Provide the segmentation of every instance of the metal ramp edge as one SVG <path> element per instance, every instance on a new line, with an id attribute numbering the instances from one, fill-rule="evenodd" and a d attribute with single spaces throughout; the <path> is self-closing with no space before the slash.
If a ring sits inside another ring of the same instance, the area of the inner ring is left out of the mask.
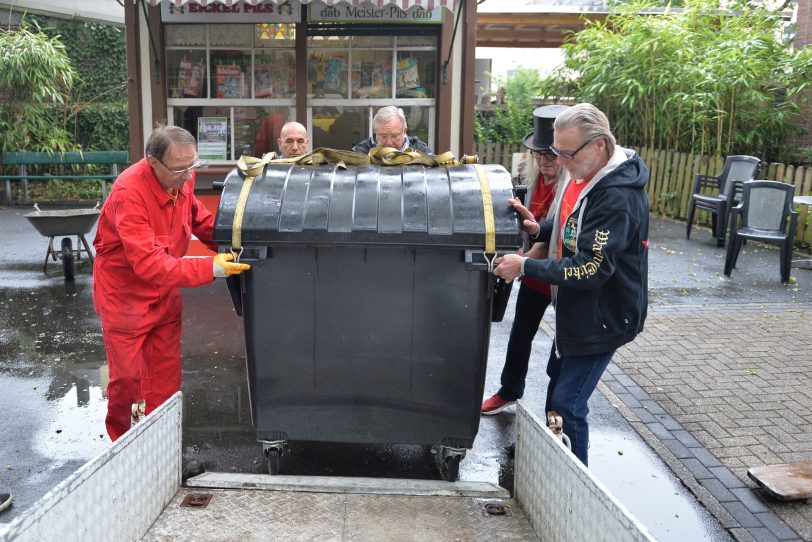
<path id="1" fill-rule="evenodd" d="M 398 479 L 356 477 L 298 476 L 208 472 L 186 480 L 186 486 L 192 488 L 241 489 L 324 493 L 367 494 L 410 496 L 448 496 L 486 498 L 510 498 L 510 493 L 505 489 L 489 482 L 451 482 L 436 480 Z"/>

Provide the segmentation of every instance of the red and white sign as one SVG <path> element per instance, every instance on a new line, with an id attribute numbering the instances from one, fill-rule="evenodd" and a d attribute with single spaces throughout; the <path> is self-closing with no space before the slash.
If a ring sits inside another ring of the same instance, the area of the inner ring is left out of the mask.
<path id="1" fill-rule="evenodd" d="M 206 7 L 217 5 L 230 7 L 240 4 L 244 4 L 251 7 L 262 6 L 282 6 L 286 4 L 307 4 L 311 0 L 255 0 L 148 0 L 152 6 L 171 4 L 175 6 L 194 5 Z M 355 5 L 372 5 L 380 8 L 394 4 L 403 10 L 407 10 L 415 6 L 419 6 L 430 11 L 438 7 L 445 7 L 453 11 L 455 6 L 455 0 L 321 0 L 329 6 L 341 3 Z M 266 21 L 264 20 L 260 22 L 290 22 L 281 20 Z M 257 22 L 256 17 L 250 22 Z"/>
<path id="2" fill-rule="evenodd" d="M 295 0 L 279 2 L 262 2 L 258 0 L 202 0 L 179 2 L 175 0 L 167 0 L 161 3 L 162 20 L 166 23 L 292 23 L 300 21 L 301 3 Z M 149 0 L 156 6 L 155 0 Z"/>

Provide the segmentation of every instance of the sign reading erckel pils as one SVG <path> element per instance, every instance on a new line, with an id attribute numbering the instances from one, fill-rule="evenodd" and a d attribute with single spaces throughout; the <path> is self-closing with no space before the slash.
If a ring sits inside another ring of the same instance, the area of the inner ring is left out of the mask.
<path id="1" fill-rule="evenodd" d="M 165 1 L 161 3 L 162 22 L 169 23 L 294 23 L 300 21 L 301 3 L 295 0 L 277 3 L 265 2 L 253 6 L 241 1 L 228 5 L 217 2 L 210 2 L 206 5 L 189 2 L 178 6 L 173 2 Z"/>
<path id="2" fill-rule="evenodd" d="M 405 11 L 394 4 L 379 6 L 377 2 L 355 5 L 345 2 L 341 2 L 331 6 L 319 1 L 314 1 L 308 4 L 308 20 L 312 22 L 322 21 L 339 22 L 371 22 L 408 24 L 439 24 L 443 22 L 443 7 L 437 7 L 432 10 L 428 10 L 420 6 L 414 6 Z"/>

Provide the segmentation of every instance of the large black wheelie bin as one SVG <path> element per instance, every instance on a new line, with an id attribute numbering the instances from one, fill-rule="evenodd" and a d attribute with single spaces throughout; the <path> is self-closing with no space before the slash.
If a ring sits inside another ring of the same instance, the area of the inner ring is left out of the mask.
<path id="1" fill-rule="evenodd" d="M 519 217 L 506 201 L 516 193 L 508 172 L 501 165 L 430 167 L 418 166 L 307 166 L 270 163 L 244 191 L 244 174 L 235 168 L 225 180 L 213 236 L 223 250 L 242 248 L 240 259 L 252 265 L 251 271 L 229 280 L 236 309 L 243 316 L 252 422 L 267 454 L 270 473 L 277 473 L 284 441 L 306 441 L 432 445 L 442 451 L 445 478 L 454 480 L 464 450 L 472 447 L 479 425 L 495 285 L 485 257 L 487 202 L 492 204 L 493 241 L 499 254 L 515 251 L 521 243 Z"/>

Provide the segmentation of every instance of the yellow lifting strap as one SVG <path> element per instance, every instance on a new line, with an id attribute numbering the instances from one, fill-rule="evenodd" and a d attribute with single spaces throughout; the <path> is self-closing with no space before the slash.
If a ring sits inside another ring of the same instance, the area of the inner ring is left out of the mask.
<path id="1" fill-rule="evenodd" d="M 447 152 L 434 156 L 408 148 L 404 151 L 386 147 L 374 147 L 366 154 L 350 151 L 326 148 L 318 148 L 301 156 L 290 158 L 275 158 L 270 162 L 280 164 L 312 165 L 335 164 L 342 168 L 348 165 L 423 165 L 428 167 L 449 166 L 454 165 L 476 163 L 477 157 L 463 156 L 463 160 L 457 161 L 453 153 Z"/>
<path id="2" fill-rule="evenodd" d="M 489 272 L 493 271 L 493 262 L 496 254 L 495 231 L 495 222 L 493 204 L 487 173 L 480 164 L 475 164 L 474 167 L 480 182 L 481 191 L 483 206 L 485 233 L 485 244 L 484 255 L 488 265 Z"/>
<path id="3" fill-rule="evenodd" d="M 318 148 L 301 156 L 290 158 L 278 158 L 274 152 L 265 153 L 261 158 L 242 155 L 238 161 L 237 166 L 245 177 L 236 205 L 232 226 L 232 251 L 242 249 L 241 232 L 245 209 L 250 191 L 255 177 L 262 174 L 267 164 L 315 165 L 334 164 L 341 168 L 351 165 L 421 165 L 430 167 L 449 166 L 463 164 L 475 164 L 479 161 L 476 155 L 471 157 L 464 155 L 459 162 L 451 151 L 434 156 L 410 149 L 402 151 L 392 148 L 383 148 L 377 147 L 370 150 L 368 154 L 328 148 Z M 491 230 L 493 230 L 493 215 L 491 206 Z M 488 197 L 490 202 L 490 191 Z"/>
<path id="4" fill-rule="evenodd" d="M 242 155 L 238 161 L 237 166 L 243 173 L 245 177 L 236 205 L 232 226 L 232 251 L 242 249 L 241 238 L 241 231 L 245 208 L 250 191 L 255 177 L 262 174 L 265 166 L 277 157 L 274 152 L 264 154 L 261 159 L 249 156 Z"/>

